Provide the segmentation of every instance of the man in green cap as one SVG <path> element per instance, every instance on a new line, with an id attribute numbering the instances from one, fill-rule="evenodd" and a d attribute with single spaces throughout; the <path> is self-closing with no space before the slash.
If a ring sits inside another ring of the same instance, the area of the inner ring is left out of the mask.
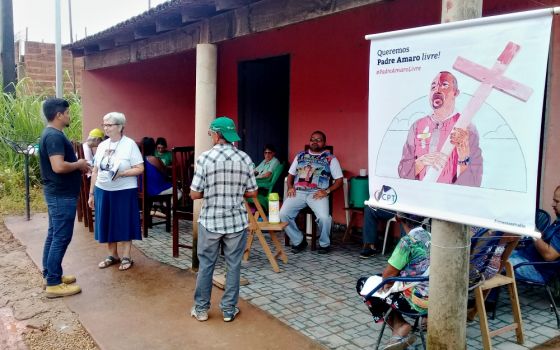
<path id="1" fill-rule="evenodd" d="M 240 140 L 233 121 L 226 117 L 219 117 L 211 123 L 208 134 L 212 139 L 214 146 L 209 150 L 201 154 L 197 160 L 190 195 L 193 200 L 205 199 L 198 220 L 198 231 L 197 254 L 200 263 L 194 297 L 195 304 L 191 310 L 191 316 L 200 321 L 207 321 L 211 294 L 213 273 L 218 255 L 220 242 L 222 242 L 227 269 L 225 289 L 220 305 L 225 323 L 233 320 L 239 312 L 237 305 L 238 299 L 241 262 L 246 243 L 246 230 L 248 226 L 248 218 L 244 203 L 244 197 L 256 197 L 258 188 L 254 174 L 253 162 L 247 154 L 237 149 L 232 143 Z"/>

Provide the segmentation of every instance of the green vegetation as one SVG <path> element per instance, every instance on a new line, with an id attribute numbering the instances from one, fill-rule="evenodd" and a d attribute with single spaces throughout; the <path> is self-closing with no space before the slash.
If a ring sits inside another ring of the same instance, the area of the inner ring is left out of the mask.
<path id="1" fill-rule="evenodd" d="M 0 95 L 0 207 L 0 215 L 13 214 L 23 214 L 25 210 L 25 202 L 24 155 L 16 153 L 3 139 L 15 141 L 20 144 L 37 144 L 42 131 L 47 122 L 42 115 L 41 108 L 42 102 L 50 96 L 33 94 L 31 89 L 33 82 L 28 79 L 24 79 L 17 84 L 15 97 L 9 94 L 4 93 Z M 31 156 L 29 166 L 32 211 L 46 211 L 42 193 L 39 164 L 37 156 Z M 71 125 L 64 130 L 70 140 L 82 140 L 82 109 L 80 97 L 74 93 L 64 96 L 70 102 L 71 118 Z"/>

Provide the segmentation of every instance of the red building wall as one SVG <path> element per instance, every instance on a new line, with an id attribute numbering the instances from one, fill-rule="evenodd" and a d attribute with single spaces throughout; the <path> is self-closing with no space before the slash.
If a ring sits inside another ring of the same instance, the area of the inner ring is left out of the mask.
<path id="1" fill-rule="evenodd" d="M 150 136 L 155 138 L 160 136 L 167 137 L 168 147 L 194 145 L 195 73 L 195 51 L 128 65 L 90 71 L 84 71 L 83 78 L 83 133 L 85 138 L 91 128 L 100 127 L 104 115 L 109 112 L 116 111 L 124 113 L 127 119 L 125 134 L 135 140 L 139 140 L 144 136 Z"/>

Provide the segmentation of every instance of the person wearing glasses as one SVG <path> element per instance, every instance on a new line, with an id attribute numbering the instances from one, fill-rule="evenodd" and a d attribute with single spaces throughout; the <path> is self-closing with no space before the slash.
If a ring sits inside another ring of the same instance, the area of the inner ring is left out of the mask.
<path id="1" fill-rule="evenodd" d="M 308 244 L 302 233 L 297 227 L 295 219 L 301 209 L 309 206 L 316 216 L 320 233 L 318 253 L 325 254 L 330 251 L 330 235 L 332 220 L 329 210 L 328 195 L 342 186 L 343 176 L 339 162 L 335 156 L 325 149 L 326 135 L 321 131 L 314 131 L 311 135 L 309 149 L 298 153 L 295 157 L 288 172 L 287 183 L 288 189 L 286 198 L 280 212 L 280 221 L 289 223 L 285 230 L 292 243 L 292 252 L 298 253 L 306 249 Z M 335 180 L 331 185 L 331 179 Z"/>
<path id="2" fill-rule="evenodd" d="M 132 240 L 141 240 L 140 218 L 138 205 L 137 176 L 143 173 L 144 168 L 142 155 L 135 141 L 124 135 L 124 130 L 126 119 L 124 114 L 116 112 L 110 112 L 103 117 L 103 129 L 108 138 L 99 144 L 94 162 L 94 167 L 92 173 L 92 185 L 88 202 L 89 206 L 95 209 L 95 239 L 102 243 L 107 243 L 109 255 L 97 265 L 102 269 L 120 262 L 119 270 L 124 271 L 132 267 L 131 250 Z M 117 242 L 121 242 L 123 250 L 121 260 L 117 248 Z"/>
<path id="3" fill-rule="evenodd" d="M 266 144 L 264 148 L 264 158 L 262 162 L 255 168 L 255 174 L 257 181 L 257 185 L 260 187 L 269 184 L 274 170 L 280 164 L 279 160 L 275 156 L 276 152 L 274 146 L 270 144 Z"/>

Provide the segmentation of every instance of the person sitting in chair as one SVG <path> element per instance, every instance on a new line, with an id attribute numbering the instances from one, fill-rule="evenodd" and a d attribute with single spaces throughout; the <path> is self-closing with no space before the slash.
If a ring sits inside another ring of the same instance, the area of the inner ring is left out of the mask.
<path id="1" fill-rule="evenodd" d="M 167 142 L 165 138 L 163 137 L 158 137 L 155 143 L 156 149 L 153 155 L 161 160 L 161 161 L 164 165 L 165 166 L 171 166 L 172 162 L 172 154 L 171 152 L 167 150 Z"/>
<path id="2" fill-rule="evenodd" d="M 272 178 L 272 175 L 276 167 L 280 165 L 279 160 L 275 156 L 276 152 L 274 146 L 270 144 L 266 144 L 264 148 L 264 158 L 262 162 L 255 168 L 255 174 L 258 186 L 261 187 L 269 184 Z"/>
<path id="3" fill-rule="evenodd" d="M 148 196 L 164 195 L 168 195 L 172 194 L 172 184 L 168 180 L 166 168 L 162 160 L 155 156 L 156 144 L 153 138 L 149 137 L 143 137 L 141 141 L 145 167 L 146 167 L 146 176 L 148 180 L 146 188 Z M 179 190 L 178 196 L 181 198 L 182 194 Z"/>
<path id="4" fill-rule="evenodd" d="M 328 195 L 342 185 L 342 171 L 337 158 L 325 149 L 326 135 L 321 131 L 316 131 L 311 134 L 309 150 L 298 152 L 288 172 L 287 181 L 288 190 L 286 198 L 280 212 L 280 221 L 289 223 L 285 230 L 292 243 L 292 253 L 298 253 L 306 249 L 308 244 L 302 233 L 297 227 L 295 219 L 301 209 L 309 206 L 317 218 L 320 233 L 318 253 L 323 254 L 328 253 L 330 249 L 330 235 L 332 220 L 329 210 Z M 313 180 L 310 179 L 309 173 L 314 173 Z M 331 178 L 336 179 L 331 186 Z"/>
<path id="5" fill-rule="evenodd" d="M 364 208 L 364 223 L 362 231 L 363 244 L 363 248 L 360 252 L 360 258 L 366 259 L 380 252 L 378 245 L 378 224 L 379 220 L 391 220 L 395 215 L 396 212 L 380 208 L 373 208 L 366 205 Z"/>
<path id="6" fill-rule="evenodd" d="M 371 298 L 369 307 L 375 322 L 381 322 L 389 309 L 394 308 L 386 320 L 392 331 L 392 335 L 385 349 L 404 349 L 415 342 L 416 338 L 411 332 L 412 327 L 403 317 L 399 311 L 408 313 L 415 312 L 426 312 L 428 307 L 428 282 L 406 283 L 398 282 L 394 285 L 386 284 L 382 290 L 392 292 L 383 299 L 376 297 Z M 388 261 L 387 265 L 382 274 L 383 279 L 397 276 L 404 277 L 427 276 L 429 272 L 431 234 L 421 226 L 424 218 L 416 215 L 401 213 L 397 213 L 396 219 L 406 233 L 400 240 Z M 358 292 L 360 292 L 367 278 L 363 277 L 358 282 Z"/>
<path id="7" fill-rule="evenodd" d="M 560 209 L 559 205 L 560 201 L 560 185 L 555 190 L 553 197 L 553 201 L 552 206 L 556 216 L 556 220 L 543 231 L 541 239 L 535 239 L 533 244 L 527 246 L 522 249 L 514 251 L 509 258 L 512 265 L 514 266 L 520 263 L 525 262 L 554 261 L 560 258 Z M 526 265 L 515 269 L 515 276 L 531 280 L 537 280 L 544 284 L 557 271 L 552 271 L 550 267 L 545 265 Z"/>

